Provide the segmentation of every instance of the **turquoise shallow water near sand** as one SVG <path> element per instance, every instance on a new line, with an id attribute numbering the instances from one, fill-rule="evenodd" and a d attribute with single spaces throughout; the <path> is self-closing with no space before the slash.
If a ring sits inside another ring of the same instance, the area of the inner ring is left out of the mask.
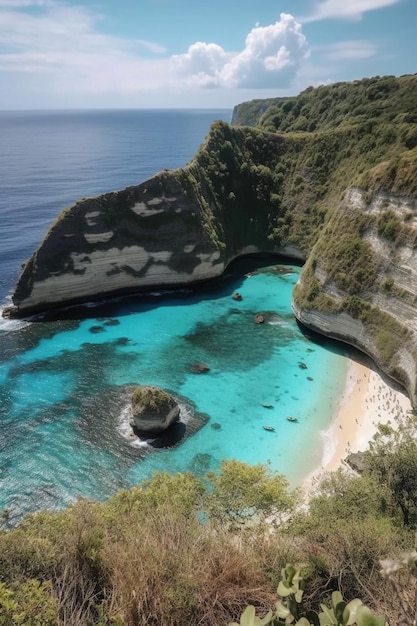
<path id="1" fill-rule="evenodd" d="M 268 270 L 246 278 L 247 268 L 243 262 L 234 278 L 197 294 L 184 293 L 69 311 L 65 320 L 29 324 L 0 320 L 0 507 L 10 507 L 12 522 L 43 507 L 61 507 L 81 495 L 101 499 L 152 474 L 154 470 L 205 472 L 218 467 L 221 459 L 233 457 L 249 463 L 270 462 L 272 468 L 285 473 L 295 485 L 321 462 L 326 432 L 345 382 L 345 359 L 328 343 L 315 344 L 302 334 L 291 313 L 290 302 L 299 267 L 287 274 Z M 164 168 L 182 167 L 191 159 L 215 119 L 229 120 L 232 112 L 223 110 L 149 111 L 107 111 L 0 112 L 0 165 L 4 183 L 0 187 L 0 303 L 6 304 L 22 263 L 30 256 L 62 208 L 81 198 L 139 183 Z M 187 435 L 176 448 L 156 449 L 129 437 L 129 385 L 137 383 L 159 385 L 181 396 L 183 425 L 173 435 Z M 198 375 L 191 371 L 196 360 L 208 363 L 210 372 Z M 265 325 L 253 324 L 254 313 L 269 312 Z M 240 290 L 244 300 L 236 303 L 230 296 Z M 297 416 L 299 423 L 288 423 L 286 416 Z M 263 424 L 275 427 L 275 432 L 264 431 Z"/>
<path id="2" fill-rule="evenodd" d="M 122 487 L 131 485 L 159 470 L 203 472 L 217 468 L 223 458 L 233 458 L 250 463 L 269 463 L 272 469 L 286 474 L 293 484 L 297 484 L 322 461 L 324 432 L 329 426 L 343 388 L 346 362 L 341 353 L 313 342 L 299 330 L 290 310 L 291 296 L 300 268 L 273 265 L 247 277 L 243 263 L 236 276 L 204 292 L 175 294 L 113 303 L 105 308 L 84 308 L 85 320 L 76 312 L 69 312 L 74 319 L 36 323 L 2 322 L 0 337 L 0 398 L 1 402 L 0 445 L 1 506 L 10 507 L 13 519 L 38 508 L 63 506 L 79 495 L 102 499 Z M 129 436 L 129 385 L 138 383 L 162 386 L 182 398 L 182 420 L 187 423 L 185 437 L 174 448 L 154 448 Z M 211 368 L 207 374 L 195 374 L 192 365 L 200 360 Z M 254 324 L 253 317 L 258 312 L 265 313 L 265 324 Z M 230 297 L 238 290 L 244 298 L 238 303 Z M 288 422 L 287 415 L 299 418 L 297 423 Z M 273 426 L 274 432 L 263 430 L 264 425 Z"/>

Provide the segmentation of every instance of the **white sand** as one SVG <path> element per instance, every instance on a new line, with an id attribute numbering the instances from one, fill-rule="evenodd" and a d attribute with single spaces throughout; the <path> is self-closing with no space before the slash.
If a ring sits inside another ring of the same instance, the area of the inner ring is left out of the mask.
<path id="1" fill-rule="evenodd" d="M 321 479 L 324 473 L 334 471 L 343 464 L 349 453 L 366 450 L 368 443 L 376 432 L 378 423 L 394 422 L 396 417 L 405 413 L 412 408 L 409 398 L 392 383 L 383 378 L 371 365 L 367 366 L 349 359 L 346 383 L 345 389 L 336 415 L 329 430 L 324 437 L 327 442 L 321 467 L 312 473 L 303 484 L 304 493 L 310 493 Z"/>

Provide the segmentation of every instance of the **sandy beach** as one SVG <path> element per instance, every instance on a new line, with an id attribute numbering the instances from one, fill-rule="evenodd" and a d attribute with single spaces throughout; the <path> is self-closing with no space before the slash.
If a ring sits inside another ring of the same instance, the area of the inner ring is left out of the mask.
<path id="1" fill-rule="evenodd" d="M 303 485 L 303 489 L 306 493 L 311 492 L 320 480 L 324 473 L 334 471 L 343 464 L 349 453 L 367 449 L 368 443 L 376 431 L 378 423 L 394 422 L 395 418 L 412 409 L 408 396 L 394 384 L 390 382 L 373 368 L 371 363 L 367 365 L 349 359 L 345 389 L 340 402 L 337 414 L 334 419 L 330 428 L 325 434 L 325 450 L 321 466 L 308 477 Z"/>

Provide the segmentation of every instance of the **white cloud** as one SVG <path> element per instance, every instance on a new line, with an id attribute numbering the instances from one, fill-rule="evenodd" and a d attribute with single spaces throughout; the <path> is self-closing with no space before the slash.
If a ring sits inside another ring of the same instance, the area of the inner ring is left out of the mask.
<path id="1" fill-rule="evenodd" d="M 364 13 L 374 10 L 380 9 L 400 3 L 403 0 L 325 0 L 323 2 L 316 4 L 312 14 L 302 19 L 302 23 L 332 18 L 349 19 L 361 19 Z"/>
<path id="2" fill-rule="evenodd" d="M 119 92 L 130 93 L 157 88 L 168 78 L 167 61 L 149 57 L 149 53 L 161 55 L 165 50 L 160 44 L 142 39 L 125 40 L 100 33 L 96 27 L 101 17 L 82 7 L 66 5 L 52 0 L 0 0 L 0 72 L 5 75 L 4 82 L 8 85 L 11 75 L 22 75 L 22 86 L 17 90 L 18 80 L 12 80 L 17 93 L 28 95 L 24 82 L 33 85 L 29 75 L 36 75 L 39 85 L 50 94 L 60 94 L 80 92 L 87 98 L 93 93 Z M 9 90 L 0 85 L 0 109 L 3 97 L 10 101 Z M 36 13 L 25 9 L 37 6 Z M 140 56 L 140 51 L 148 53 L 147 58 Z"/>
<path id="3" fill-rule="evenodd" d="M 280 21 L 264 27 L 258 26 L 252 29 L 246 38 L 245 47 L 240 53 L 228 53 L 218 45 L 199 42 L 191 46 L 186 54 L 174 56 L 172 60 L 173 67 L 183 75 L 188 76 L 188 83 L 200 86 L 235 88 L 251 88 L 282 87 L 287 85 L 295 75 L 301 63 L 308 55 L 308 47 L 306 38 L 302 33 L 301 26 L 291 15 L 281 14 Z"/>
<path id="4" fill-rule="evenodd" d="M 270 87 L 275 90 L 288 86 L 308 55 L 308 45 L 300 26 L 291 15 L 282 14 L 279 21 L 271 25 L 254 27 L 247 36 L 243 50 L 234 52 L 226 50 L 216 43 L 193 43 L 186 53 L 169 57 L 161 43 L 142 39 L 125 39 L 100 32 L 101 16 L 88 7 L 65 3 L 60 0 L 0 0 L 0 108 L 28 108 L 32 94 L 40 101 L 67 104 L 77 99 L 81 106 L 90 106 L 94 103 L 133 97 L 136 105 L 149 101 L 149 93 L 178 94 L 206 88 L 246 89 Z"/>
<path id="5" fill-rule="evenodd" d="M 190 46 L 187 53 L 180 55 L 174 55 L 171 60 L 173 71 L 186 80 L 189 84 L 201 87 L 214 87 L 219 85 L 221 81 L 221 74 L 224 67 L 227 62 L 231 57 L 221 46 L 213 43 L 207 44 L 202 42 L 198 42 Z"/>
<path id="6" fill-rule="evenodd" d="M 45 6 L 48 4 L 48 0 L 0 0 L 0 8 L 24 8 L 36 6 L 37 7 L 41 6 Z"/>
<path id="7" fill-rule="evenodd" d="M 323 58 L 329 62 L 333 62 L 364 59 L 373 57 L 378 54 L 378 47 L 372 42 L 364 40 L 351 40 L 347 41 L 342 41 L 327 45 L 324 47 L 316 47 L 315 50 L 322 52 Z"/>
<path id="8" fill-rule="evenodd" d="M 301 30 L 301 26 L 290 14 L 281 14 L 280 21 L 265 27 L 255 27 L 247 36 L 245 49 L 230 60 L 222 70 L 222 81 L 225 86 L 232 87 L 262 88 L 267 87 L 280 87 L 288 85 L 296 73 L 301 63 L 308 55 L 307 41 Z"/>
<path id="9" fill-rule="evenodd" d="M 158 43 L 145 40 L 141 39 L 137 39 L 137 43 L 145 49 L 154 54 L 162 54 L 166 52 L 166 48 Z"/>

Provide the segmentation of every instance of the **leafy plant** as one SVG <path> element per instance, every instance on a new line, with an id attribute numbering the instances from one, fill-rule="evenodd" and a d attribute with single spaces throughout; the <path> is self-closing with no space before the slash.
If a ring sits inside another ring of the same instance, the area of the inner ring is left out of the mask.
<path id="1" fill-rule="evenodd" d="M 280 597 L 276 603 L 275 611 L 270 611 L 262 618 L 258 617 L 254 606 L 249 605 L 242 614 L 239 624 L 235 622 L 230 623 L 229 626 L 278 626 L 282 624 L 291 624 L 295 622 L 295 626 L 386 626 L 386 616 L 377 616 L 359 599 L 354 599 L 347 603 L 344 600 L 340 591 L 334 591 L 331 596 L 330 606 L 320 603 L 321 611 L 318 613 L 312 610 L 304 610 L 303 603 L 303 596 L 305 580 L 301 569 L 296 569 L 291 563 L 281 570 L 281 580 L 278 586 L 277 593 Z"/>

